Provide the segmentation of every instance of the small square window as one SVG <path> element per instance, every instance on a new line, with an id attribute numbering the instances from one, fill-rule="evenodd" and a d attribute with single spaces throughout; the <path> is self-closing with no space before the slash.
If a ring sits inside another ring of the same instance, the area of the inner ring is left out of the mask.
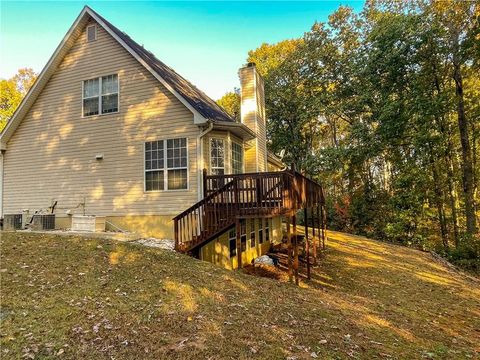
<path id="1" fill-rule="evenodd" d="M 234 257 L 237 255 L 236 240 L 236 233 L 235 229 L 234 229 L 229 232 L 229 248 L 230 258 Z"/>
<path id="2" fill-rule="evenodd" d="M 87 26 L 87 31 L 86 29 L 87 35 L 87 42 L 91 42 L 96 40 L 97 36 L 97 32 L 96 25 L 89 25 L 91 26 Z"/>

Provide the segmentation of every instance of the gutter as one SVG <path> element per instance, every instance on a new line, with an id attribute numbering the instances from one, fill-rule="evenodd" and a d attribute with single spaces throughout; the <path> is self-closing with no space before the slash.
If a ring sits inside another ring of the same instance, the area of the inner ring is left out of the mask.
<path id="1" fill-rule="evenodd" d="M 203 143 L 202 138 L 211 131 L 213 130 L 214 126 L 212 121 L 207 121 L 209 127 L 203 131 L 198 135 L 196 139 L 197 143 L 197 182 L 198 200 L 202 200 L 203 196 L 203 175 L 202 177 L 204 165 L 203 152 L 204 154 L 203 147 Z"/>
<path id="2" fill-rule="evenodd" d="M 1 150 L 0 153 L 0 218 L 3 218 L 3 203 L 4 185 L 3 187 L 4 179 L 4 158 L 5 150 Z"/>

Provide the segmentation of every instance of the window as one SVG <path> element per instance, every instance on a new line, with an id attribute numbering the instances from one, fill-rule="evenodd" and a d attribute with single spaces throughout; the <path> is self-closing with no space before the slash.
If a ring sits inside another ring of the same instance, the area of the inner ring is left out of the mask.
<path id="1" fill-rule="evenodd" d="M 83 81 L 83 116 L 97 115 L 99 112 L 99 78 L 94 79 Z"/>
<path id="2" fill-rule="evenodd" d="M 255 223 L 255 219 L 251 219 L 250 222 L 250 237 L 251 243 L 250 247 L 255 247 L 256 243 L 256 238 Z"/>
<path id="3" fill-rule="evenodd" d="M 259 219 L 259 231 L 258 229 L 259 244 L 262 244 L 264 240 L 263 237 L 263 219 Z"/>
<path id="4" fill-rule="evenodd" d="M 115 74 L 83 81 L 83 116 L 88 116 L 118 112 L 118 95 L 119 91 L 118 80 L 118 75 Z"/>
<path id="5" fill-rule="evenodd" d="M 188 175 L 187 164 L 187 142 L 186 138 L 182 138 L 178 139 L 171 139 L 167 140 L 167 165 L 168 189 L 171 190 L 187 189 L 187 179 Z"/>
<path id="6" fill-rule="evenodd" d="M 188 189 L 188 175 L 187 138 L 180 138 L 178 139 L 171 139 L 148 142 L 145 143 L 145 191 L 174 190 Z"/>
<path id="7" fill-rule="evenodd" d="M 270 241 L 270 220 L 272 219 L 265 219 L 265 241 L 268 242 Z"/>
<path id="8" fill-rule="evenodd" d="M 145 145 L 145 179 L 146 183 L 145 187 L 146 191 L 153 191 L 164 190 L 164 146 L 164 140 L 148 142 Z"/>
<path id="9" fill-rule="evenodd" d="M 241 251 L 244 252 L 246 251 L 247 236 L 246 235 L 246 221 L 245 219 L 241 219 L 240 222 L 240 233 L 241 247 Z"/>
<path id="10" fill-rule="evenodd" d="M 233 175 L 234 174 L 239 174 L 243 172 L 243 146 L 240 144 L 233 142 L 232 143 L 232 165 L 231 163 Z"/>
<path id="11" fill-rule="evenodd" d="M 86 30 L 87 36 L 87 42 L 90 42 L 95 41 L 97 36 L 97 32 L 96 25 L 89 25 L 91 26 L 87 26 Z"/>
<path id="12" fill-rule="evenodd" d="M 235 229 L 234 229 L 229 232 L 229 246 L 230 256 L 231 258 L 236 256 L 237 255 L 236 242 L 236 233 Z"/>
<path id="13" fill-rule="evenodd" d="M 224 158 L 225 158 L 224 139 L 211 139 L 210 144 L 210 156 L 211 174 L 216 175 L 223 175 L 225 172 Z"/>

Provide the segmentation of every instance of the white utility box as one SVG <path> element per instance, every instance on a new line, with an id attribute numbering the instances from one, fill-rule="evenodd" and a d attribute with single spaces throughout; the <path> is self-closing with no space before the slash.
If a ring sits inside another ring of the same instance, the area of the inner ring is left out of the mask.
<path id="1" fill-rule="evenodd" d="M 73 215 L 72 217 L 71 230 L 74 231 L 104 232 L 105 231 L 106 223 L 106 219 L 104 216 L 82 215 Z"/>

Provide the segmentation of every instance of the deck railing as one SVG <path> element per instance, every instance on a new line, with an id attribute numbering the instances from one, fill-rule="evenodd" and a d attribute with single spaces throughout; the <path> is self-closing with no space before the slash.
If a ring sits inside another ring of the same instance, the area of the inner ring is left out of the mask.
<path id="1" fill-rule="evenodd" d="M 175 234 L 175 243 L 177 250 L 185 252 L 197 247 L 213 238 L 233 225 L 237 217 L 261 217 L 288 214 L 305 207 L 311 207 L 317 204 L 323 204 L 324 200 L 321 186 L 313 181 L 298 173 L 286 170 L 288 171 L 239 174 L 235 175 L 204 175 L 204 198 L 174 218 Z"/>

